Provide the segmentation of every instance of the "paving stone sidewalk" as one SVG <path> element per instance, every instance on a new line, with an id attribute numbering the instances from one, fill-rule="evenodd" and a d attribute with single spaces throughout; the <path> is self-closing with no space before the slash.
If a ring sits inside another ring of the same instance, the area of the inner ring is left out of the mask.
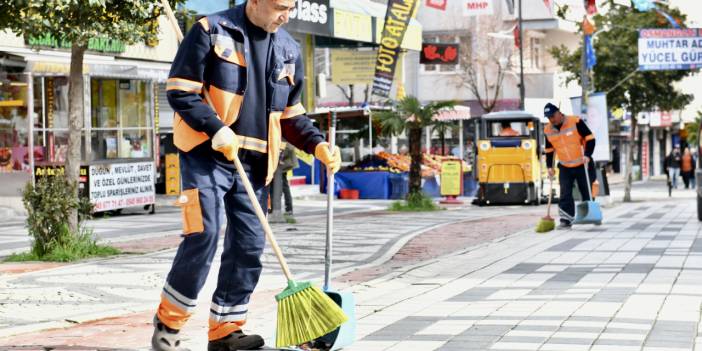
<path id="1" fill-rule="evenodd" d="M 43 329 L 64 327 L 92 320 L 129 314 L 153 309 L 157 305 L 165 275 L 175 254 L 175 248 L 150 254 L 106 259 L 23 274 L 0 276 L 0 337 Z M 335 273 L 340 274 L 366 266 L 372 266 L 385 261 L 415 235 L 439 225 L 476 218 L 495 216 L 494 212 L 484 209 L 465 208 L 413 215 L 401 214 L 348 215 L 335 220 Z M 292 225 L 274 225 L 274 231 L 298 280 L 319 280 L 323 272 L 323 259 L 325 223 L 318 218 L 310 217 Z M 285 284 L 274 255 L 268 249 L 263 257 L 264 272 L 257 290 L 264 291 L 281 289 Z M 199 299 L 203 307 L 207 305 L 216 280 L 210 277 Z M 519 206 L 501 211 L 502 215 L 524 211 Z M 210 273 L 215 275 L 218 270 L 218 262 L 214 263 Z"/>
<path id="2" fill-rule="evenodd" d="M 455 253 L 404 266 L 396 264 L 391 272 L 373 280 L 350 286 L 338 284 L 337 288 L 354 293 L 357 299 L 358 341 L 344 350 L 356 351 L 549 350 L 608 350 L 673 351 L 701 349 L 700 306 L 702 302 L 702 239 L 692 191 L 674 193 L 672 200 L 653 190 L 647 197 L 650 201 L 618 205 L 605 211 L 605 223 L 601 226 L 581 226 L 569 231 L 556 231 L 541 235 L 528 230 L 482 243 Z M 148 319 L 155 304 L 172 251 L 143 256 L 141 260 L 129 257 L 112 262 L 94 262 L 79 266 L 25 274 L 10 280 L 0 276 L 0 295 L 17 285 L 28 290 L 30 298 L 24 305 L 40 304 L 30 314 L 15 305 L 26 292 L 0 297 L 13 303 L 12 310 L 0 305 L 0 316 L 18 317 L 0 328 L 0 333 L 18 332 L 9 325 L 23 322 L 26 328 L 57 326 L 94 319 L 100 314 L 143 312 L 130 315 L 142 321 L 135 327 L 124 320 L 116 319 L 106 322 L 144 330 L 139 340 L 148 340 Z M 494 215 L 494 207 L 464 210 L 407 216 L 399 215 L 344 219 L 343 225 L 336 223 L 338 246 L 352 262 L 337 262 L 337 274 L 385 261 L 415 234 L 448 223 Z M 320 275 L 323 223 L 310 223 L 301 235 L 281 227 L 274 228 L 286 245 L 296 245 L 293 270 L 303 279 L 318 279 Z M 251 315 L 246 328 L 263 334 L 271 344 L 275 318 L 275 305 L 270 301 L 283 282 L 269 253 L 259 293 L 254 296 L 257 313 Z M 201 296 L 201 305 L 185 333 L 190 347 L 196 350 L 204 348 L 207 302 L 211 286 Z M 43 289 L 72 286 L 69 306 L 77 308 L 87 304 L 93 315 L 77 310 L 65 315 L 51 315 L 66 310 L 66 305 L 53 311 L 43 294 L 32 294 Z M 356 234 L 372 232 L 371 246 L 354 251 Z M 49 315 L 54 319 L 31 321 L 19 318 L 36 313 Z M 521 209 L 500 209 L 500 215 L 519 214 Z M 80 278 L 79 273 L 88 271 L 89 275 Z"/>
<path id="3" fill-rule="evenodd" d="M 359 299 L 360 340 L 347 350 L 423 350 L 455 351 L 482 350 L 624 350 L 663 351 L 694 350 L 702 347 L 700 316 L 702 272 L 702 237 L 693 198 L 688 196 L 674 200 L 660 199 L 655 202 L 625 204 L 605 212 L 606 222 L 601 227 L 589 226 L 541 235 L 526 232 L 487 246 L 442 258 L 431 264 L 425 264 L 352 288 Z"/>

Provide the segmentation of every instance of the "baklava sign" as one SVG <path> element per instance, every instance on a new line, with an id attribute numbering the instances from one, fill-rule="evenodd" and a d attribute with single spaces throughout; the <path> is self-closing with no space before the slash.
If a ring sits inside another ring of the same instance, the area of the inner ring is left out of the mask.
<path id="1" fill-rule="evenodd" d="M 458 57 L 459 49 L 458 44 L 449 44 L 427 43 L 422 43 L 422 51 L 420 57 L 420 64 L 458 64 Z"/>

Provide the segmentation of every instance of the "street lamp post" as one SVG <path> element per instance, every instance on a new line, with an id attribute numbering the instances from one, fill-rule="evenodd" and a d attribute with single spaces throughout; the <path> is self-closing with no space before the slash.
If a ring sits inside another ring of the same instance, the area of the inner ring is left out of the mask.
<path id="1" fill-rule="evenodd" d="M 523 49 L 523 31 L 522 0 L 519 0 L 518 16 L 519 44 L 520 68 L 520 82 L 519 86 L 520 90 L 520 110 L 525 110 L 525 97 L 524 74 Z"/>

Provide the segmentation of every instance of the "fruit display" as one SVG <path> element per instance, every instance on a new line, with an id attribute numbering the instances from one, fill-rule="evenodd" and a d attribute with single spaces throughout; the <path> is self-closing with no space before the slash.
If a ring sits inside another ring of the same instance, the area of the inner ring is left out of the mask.
<path id="1" fill-rule="evenodd" d="M 384 171 L 394 173 L 400 173 L 409 172 L 411 163 L 411 159 L 409 155 L 391 154 L 383 151 L 373 155 L 367 156 L 355 164 L 347 168 L 349 171 Z M 451 156 L 446 156 L 423 153 L 422 158 L 421 173 L 422 177 L 432 177 L 440 174 L 443 160 L 448 159 L 456 159 Z M 464 160 L 463 164 L 464 170 L 468 170 L 468 166 Z"/>

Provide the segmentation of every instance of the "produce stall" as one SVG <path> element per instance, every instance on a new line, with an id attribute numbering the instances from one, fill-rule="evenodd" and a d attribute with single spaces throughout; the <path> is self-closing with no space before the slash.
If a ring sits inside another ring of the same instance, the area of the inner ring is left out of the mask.
<path id="1" fill-rule="evenodd" d="M 408 191 L 410 159 L 408 155 L 391 154 L 386 152 L 380 152 L 374 155 L 368 156 L 355 164 L 342 170 L 335 175 L 336 189 L 337 194 L 340 194 L 342 189 L 352 189 L 358 191 L 358 199 L 401 199 L 405 197 Z M 439 178 L 441 163 L 444 159 L 454 159 L 449 156 L 423 154 L 423 159 L 421 172 L 422 176 L 422 191 L 429 196 L 439 197 Z M 326 186 L 323 180 L 321 190 Z M 464 170 L 469 167 L 464 162 Z"/>

